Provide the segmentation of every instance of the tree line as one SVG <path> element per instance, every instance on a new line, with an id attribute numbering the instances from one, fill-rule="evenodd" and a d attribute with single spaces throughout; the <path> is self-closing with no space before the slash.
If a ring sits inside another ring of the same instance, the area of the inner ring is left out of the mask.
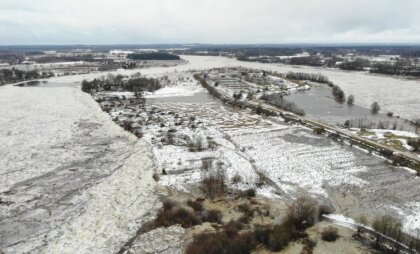
<path id="1" fill-rule="evenodd" d="M 143 92 L 154 92 L 162 87 L 158 79 L 142 77 L 138 76 L 127 79 L 121 75 L 109 75 L 105 78 L 95 79 L 91 81 L 83 80 L 81 88 L 83 92 L 91 93 L 97 91 L 120 91 L 120 90 L 133 92 L 137 96 L 141 96 Z"/>
<path id="2" fill-rule="evenodd" d="M 14 68 L 10 69 L 0 69 L 0 84 L 13 83 L 27 80 L 31 80 L 35 79 L 53 77 L 54 73 L 50 71 L 50 72 L 40 72 L 36 70 L 32 70 L 28 71 L 16 69 L 17 68 Z"/>
<path id="3" fill-rule="evenodd" d="M 175 55 L 167 53 L 155 52 L 151 52 L 153 53 L 145 53 L 137 54 L 139 53 L 128 54 L 127 57 L 128 59 L 137 60 L 180 60 L 181 58 L 177 55 Z"/>

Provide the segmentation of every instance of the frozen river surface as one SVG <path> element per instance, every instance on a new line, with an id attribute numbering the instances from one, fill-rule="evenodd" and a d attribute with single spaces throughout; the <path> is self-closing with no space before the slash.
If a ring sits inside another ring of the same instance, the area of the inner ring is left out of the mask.
<path id="1" fill-rule="evenodd" d="M 141 142 L 115 125 L 107 114 L 103 113 L 94 100 L 87 94 L 81 92 L 78 85 L 71 84 L 54 87 L 22 87 L 8 86 L 0 87 L 0 175 L 0 250 L 6 253 L 108 253 L 117 251 L 134 233 L 137 227 L 156 203 L 156 198 L 153 194 L 154 184 L 151 176 L 153 167 L 145 144 Z"/>

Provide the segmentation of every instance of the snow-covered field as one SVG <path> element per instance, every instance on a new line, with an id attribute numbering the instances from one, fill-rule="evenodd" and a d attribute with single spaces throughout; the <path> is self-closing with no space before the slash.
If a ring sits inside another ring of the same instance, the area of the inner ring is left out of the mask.
<path id="1" fill-rule="evenodd" d="M 370 129 L 362 131 L 358 128 L 351 128 L 350 131 L 356 134 L 361 135 L 366 138 L 388 145 L 396 147 L 402 149 L 402 150 L 413 151 L 414 148 L 408 144 L 408 139 L 414 138 L 419 138 L 419 135 L 413 132 L 396 130 L 378 129 Z M 420 156 L 420 154 L 414 152 L 412 153 Z"/>
<path id="2" fill-rule="evenodd" d="M 0 87 L 0 176 L 0 249 L 6 253 L 105 253 L 116 252 L 135 232 L 147 213 L 154 209 L 156 198 L 154 191 L 155 182 L 151 178 L 153 167 L 146 145 L 113 123 L 110 117 L 99 108 L 89 95 L 81 92 L 79 86 L 69 85 L 59 87 L 22 87 L 8 86 Z"/>
<path id="3" fill-rule="evenodd" d="M 143 126 L 144 137 L 151 145 L 159 173 L 164 169 L 167 174 L 161 175 L 160 183 L 187 192 L 203 179 L 203 160 L 214 159 L 214 163 L 220 162 L 226 173 L 228 182 L 231 188 L 238 189 L 257 188 L 257 193 L 273 198 L 288 198 L 303 195 L 309 195 L 329 201 L 340 213 L 355 218 L 363 214 L 372 217 L 379 214 L 391 213 L 402 218 L 407 231 L 413 231 L 413 220 L 419 219 L 415 204 L 420 204 L 420 179 L 412 172 L 401 168 L 396 170 L 382 159 L 346 145 L 335 142 L 325 137 L 313 134 L 311 130 L 298 125 L 285 124 L 280 118 L 264 118 L 245 110 L 235 109 L 222 105 L 219 101 L 201 102 L 189 102 L 189 97 L 180 92 L 188 87 L 192 92 L 198 88 L 193 85 L 171 88 L 180 91 L 177 96 L 186 100 L 179 99 L 172 101 L 154 101 L 146 107 L 152 112 L 157 122 Z M 191 151 L 188 145 L 190 140 L 202 140 L 204 149 L 200 151 Z M 271 180 L 261 187 L 256 186 L 259 181 L 259 172 Z M 233 183 L 233 177 L 240 174 L 241 178 L 239 182 Z M 168 143 L 169 136 L 175 140 L 172 144 Z M 215 142 L 215 146 L 210 147 L 209 142 Z M 391 207 L 398 207 L 398 213 Z M 187 120 L 193 116 L 193 121 Z"/>

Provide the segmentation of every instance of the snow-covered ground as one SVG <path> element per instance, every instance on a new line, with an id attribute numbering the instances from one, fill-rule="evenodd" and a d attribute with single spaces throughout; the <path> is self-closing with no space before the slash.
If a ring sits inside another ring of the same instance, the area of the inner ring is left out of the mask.
<path id="1" fill-rule="evenodd" d="M 409 151 L 413 150 L 412 146 L 408 145 L 408 139 L 414 138 L 419 138 L 419 135 L 413 132 L 407 131 L 396 130 L 378 129 L 370 129 L 362 131 L 358 128 L 351 128 L 350 131 L 356 134 L 362 135 L 363 137 L 388 145 L 396 145 L 401 149 Z M 413 154 L 417 154 L 414 151 Z M 418 157 L 420 155 L 417 153 Z"/>
<path id="2" fill-rule="evenodd" d="M 351 217 L 356 218 L 361 215 L 373 216 L 388 213 L 398 216 L 403 220 L 407 230 L 418 216 L 415 204 L 420 204 L 420 179 L 411 171 L 393 168 L 380 158 L 344 144 L 337 143 L 325 137 L 313 134 L 311 130 L 301 126 L 284 123 L 281 118 L 263 118 L 246 110 L 234 109 L 224 105 L 217 101 L 199 102 L 190 102 L 191 98 L 177 92 L 179 99 L 171 101 L 154 101 L 146 107 L 154 113 L 148 117 L 143 116 L 144 120 L 154 118 L 155 122 L 143 126 L 144 137 L 151 145 L 159 173 L 165 170 L 166 174 L 161 175 L 160 183 L 183 191 L 189 191 L 191 186 L 199 183 L 203 178 L 203 160 L 213 159 L 215 164 L 219 161 L 226 172 L 228 185 L 234 189 L 256 188 L 259 194 L 273 198 L 286 198 L 307 195 L 330 201 L 337 211 Z M 189 151 L 189 140 L 203 140 L 203 151 Z M 259 188 L 257 184 L 260 179 L 259 172 L 271 180 Z M 234 184 L 233 179 L 238 174 L 242 179 Z M 176 141 L 168 144 L 169 135 Z M 389 205 L 400 209 L 397 214 Z M 188 89 L 194 91 L 198 88 L 191 85 Z M 209 142 L 217 144 L 210 149 Z M 180 90 L 186 89 L 185 85 Z"/>
<path id="3" fill-rule="evenodd" d="M 101 110 L 91 96 L 80 91 L 80 86 L 69 84 L 58 87 L 22 87 L 8 86 L 0 87 L 0 160 L 0 249 L 6 253 L 106 253 L 115 252 L 133 235 L 147 214 L 154 209 L 156 198 L 154 194 L 153 167 L 146 144 L 114 124 L 109 116 Z"/>

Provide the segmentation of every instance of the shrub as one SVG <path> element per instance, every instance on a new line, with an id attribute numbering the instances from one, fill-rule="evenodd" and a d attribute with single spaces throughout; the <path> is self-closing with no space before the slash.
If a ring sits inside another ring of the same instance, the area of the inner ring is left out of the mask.
<path id="1" fill-rule="evenodd" d="M 321 219 L 323 214 L 324 215 L 331 214 L 333 212 L 333 208 L 332 207 L 325 204 L 323 204 L 318 207 L 318 213 L 319 219 Z"/>
<path id="2" fill-rule="evenodd" d="M 271 228 L 267 226 L 265 226 L 257 225 L 255 231 L 255 236 L 256 240 L 266 245 L 268 244 L 269 237 L 271 230 Z"/>
<path id="3" fill-rule="evenodd" d="M 257 247 L 257 242 L 255 239 L 255 234 L 252 232 L 246 232 L 248 233 L 243 233 L 239 234 L 236 238 L 234 238 L 230 248 L 230 253 L 239 254 L 243 253 L 243 254 L 247 253 L 251 253 L 251 251 Z"/>
<path id="4" fill-rule="evenodd" d="M 308 238 L 307 238 L 303 240 L 304 247 L 301 253 L 302 254 L 311 254 L 313 253 L 313 249 L 314 249 L 317 243 L 314 241 Z"/>
<path id="5" fill-rule="evenodd" d="M 354 96 L 353 95 L 349 95 L 347 100 L 347 104 L 349 105 L 353 105 L 354 103 Z"/>
<path id="6" fill-rule="evenodd" d="M 328 227 L 322 231 L 321 236 L 322 240 L 329 242 L 333 242 L 337 240 L 339 238 L 338 231 L 336 228 L 330 226 Z"/>
<path id="7" fill-rule="evenodd" d="M 287 213 L 287 221 L 294 226 L 297 230 L 303 230 L 313 225 L 318 215 L 316 213 L 317 203 L 313 199 L 306 197 L 300 197 L 293 202 L 289 207 Z"/>
<path id="8" fill-rule="evenodd" d="M 371 104 L 371 112 L 372 114 L 376 114 L 380 111 L 380 107 L 378 103 L 379 102 L 375 102 Z"/>
<path id="9" fill-rule="evenodd" d="M 193 242 L 187 247 L 186 252 L 188 254 L 221 254 L 219 253 L 228 254 L 245 254 L 250 253 L 257 245 L 255 238 L 253 233 L 248 233 L 229 235 L 224 231 L 213 234 L 204 233 L 194 236 Z"/>
<path id="10" fill-rule="evenodd" d="M 373 222 L 372 226 L 376 231 L 388 236 L 395 238 L 401 233 L 402 223 L 394 217 L 387 215 L 376 218 Z"/>
<path id="11" fill-rule="evenodd" d="M 320 135 L 324 133 L 325 133 L 325 129 L 323 128 L 314 128 L 313 131 L 315 134 Z"/>
<path id="12" fill-rule="evenodd" d="M 407 144 L 412 147 L 413 147 L 413 151 L 415 152 L 419 152 L 420 150 L 420 139 L 418 138 L 411 138 L 407 140 Z"/>
<path id="13" fill-rule="evenodd" d="M 204 209 L 203 204 L 202 206 L 201 202 L 189 200 L 187 201 L 187 205 L 194 209 L 194 211 L 203 211 Z"/>
<path id="14" fill-rule="evenodd" d="M 343 91 L 339 86 L 335 85 L 334 84 L 332 91 L 332 93 L 334 97 L 337 102 L 341 103 L 345 102 L 346 98 L 345 100 L 345 95 Z"/>
<path id="15" fill-rule="evenodd" d="M 153 173 L 152 178 L 153 176 L 153 178 L 157 183 L 160 179 L 160 177 L 158 173 Z"/>
<path id="16" fill-rule="evenodd" d="M 293 226 L 287 223 L 284 223 L 279 225 L 275 225 L 269 234 L 268 239 L 267 247 L 272 251 L 279 251 L 286 247 L 297 235 L 297 234 Z"/>
<path id="17" fill-rule="evenodd" d="M 244 214 L 246 214 L 251 217 L 252 217 L 254 213 L 254 209 L 252 209 L 251 205 L 247 203 L 244 203 L 238 206 L 238 210 Z"/>
<path id="18" fill-rule="evenodd" d="M 179 205 L 175 202 L 169 199 L 165 199 L 162 203 L 163 203 L 163 209 L 164 211 L 168 211 L 172 209 L 174 207 Z"/>
<path id="19" fill-rule="evenodd" d="M 122 124 L 122 128 L 123 126 L 124 130 L 129 131 L 131 131 L 132 127 L 132 124 L 130 122 L 126 121 L 125 120 Z"/>
<path id="20" fill-rule="evenodd" d="M 244 196 L 249 198 L 254 197 L 256 196 L 256 192 L 255 189 L 252 188 L 244 191 Z"/>
<path id="21" fill-rule="evenodd" d="M 220 166 L 217 170 L 213 170 L 213 172 L 209 172 L 206 174 L 204 174 L 204 178 L 202 180 L 202 189 L 205 194 L 210 198 L 213 199 L 217 196 L 224 194 L 226 186 L 225 185 L 225 180 L 226 176 L 224 171 Z"/>
<path id="22" fill-rule="evenodd" d="M 265 185 L 265 179 L 264 181 L 265 176 L 259 175 L 258 180 L 256 182 L 256 187 L 260 188 L 261 187 L 264 185 Z"/>
<path id="23" fill-rule="evenodd" d="M 232 183 L 234 184 L 238 183 L 242 181 L 242 176 L 237 173 L 237 175 L 236 173 L 232 179 Z"/>
<path id="24" fill-rule="evenodd" d="M 251 222 L 252 216 L 249 216 L 251 215 L 245 213 L 245 214 L 242 215 L 238 220 L 240 223 L 245 224 L 249 224 L 250 220 Z"/>
<path id="25" fill-rule="evenodd" d="M 207 222 L 216 223 L 221 223 L 222 221 L 222 213 L 220 211 L 216 210 L 209 210 L 204 212 L 203 221 Z"/>
<path id="26" fill-rule="evenodd" d="M 344 123 L 344 127 L 349 128 L 351 127 L 351 121 L 350 120 L 346 120 Z"/>
<path id="27" fill-rule="evenodd" d="M 188 228 L 192 226 L 196 225 L 200 223 L 199 219 L 191 212 L 188 210 L 177 205 L 174 205 L 176 206 L 172 206 L 169 210 L 168 208 L 164 206 L 164 208 L 159 211 L 156 220 L 155 218 L 155 223 L 156 227 L 168 227 L 176 224 L 180 224 L 183 228 Z"/>
<path id="28" fill-rule="evenodd" d="M 232 238 L 233 237 L 237 235 L 238 233 L 243 227 L 241 223 L 239 221 L 231 220 L 223 227 L 224 231 L 228 236 Z"/>

